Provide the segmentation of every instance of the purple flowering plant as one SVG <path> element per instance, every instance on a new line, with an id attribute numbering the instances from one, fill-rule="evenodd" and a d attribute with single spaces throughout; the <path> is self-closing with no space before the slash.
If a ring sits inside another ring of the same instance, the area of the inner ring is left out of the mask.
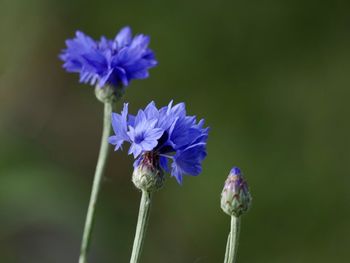
<path id="1" fill-rule="evenodd" d="M 78 30 L 74 38 L 66 40 L 66 48 L 62 50 L 59 57 L 63 62 L 63 68 L 69 73 L 78 73 L 80 82 L 96 86 L 95 92 L 98 99 L 104 103 L 104 111 L 102 139 L 84 229 L 80 252 L 79 263 L 87 263 L 87 254 L 89 249 L 97 201 L 109 153 L 109 145 L 115 145 L 115 151 L 122 149 L 125 142 L 129 144 L 128 154 L 133 155 L 134 159 L 134 170 L 132 180 L 136 187 L 142 190 L 139 213 L 130 263 L 139 263 L 150 213 L 150 209 L 153 192 L 162 186 L 164 179 L 164 171 L 171 174 L 182 185 L 184 175 L 198 176 L 202 170 L 202 163 L 207 154 L 206 146 L 209 132 L 209 128 L 204 126 L 204 119 L 197 121 L 197 117 L 187 115 L 185 104 L 181 103 L 174 105 L 172 100 L 167 106 L 158 108 L 154 102 L 149 103 L 145 109 L 140 109 L 136 115 L 129 114 L 126 102 L 120 114 L 112 112 L 115 104 L 120 98 L 131 81 L 135 79 L 145 79 L 149 77 L 149 69 L 157 65 L 157 61 L 154 53 L 149 47 L 150 37 L 142 34 L 133 36 L 130 27 L 123 27 L 112 40 L 102 36 L 98 41 Z M 232 263 L 236 261 L 240 223 L 240 216 L 248 210 L 251 202 L 251 198 L 247 184 L 239 168 L 233 166 L 226 181 L 221 197 L 221 206 L 225 213 L 231 216 L 231 228 L 228 238 L 224 263 Z"/>
<path id="2" fill-rule="evenodd" d="M 115 146 L 115 150 L 121 149 L 124 142 L 130 143 L 130 145 L 128 153 L 133 155 L 135 159 L 134 168 L 151 158 L 159 163 L 160 168 L 172 174 L 181 185 L 183 179 L 183 175 L 198 175 L 202 169 L 201 163 L 206 156 L 206 143 L 208 136 L 209 128 L 203 128 L 204 120 L 203 119 L 198 122 L 196 116 L 189 116 L 186 114 L 185 103 L 180 103 L 173 106 L 173 100 L 166 106 L 158 109 L 154 102 L 149 103 L 144 110 L 139 110 L 136 116 L 128 114 L 128 104 L 125 104 L 121 114 L 112 113 L 112 126 L 115 134 L 109 138 L 109 142 Z"/>
<path id="3" fill-rule="evenodd" d="M 150 41 L 150 37 L 142 34 L 139 34 L 133 37 L 130 27 L 123 27 L 114 39 L 110 40 L 103 36 L 97 41 L 77 30 L 75 38 L 66 40 L 66 44 L 67 48 L 63 50 L 59 57 L 64 62 L 63 66 L 67 72 L 80 73 L 80 82 L 101 87 L 108 85 L 115 87 L 123 86 L 127 87 L 132 79 L 146 79 L 149 75 L 149 69 L 157 65 L 154 53 L 148 46 Z"/>

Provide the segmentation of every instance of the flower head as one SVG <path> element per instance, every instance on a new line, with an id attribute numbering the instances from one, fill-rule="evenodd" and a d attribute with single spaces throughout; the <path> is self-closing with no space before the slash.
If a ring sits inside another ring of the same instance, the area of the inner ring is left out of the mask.
<path id="1" fill-rule="evenodd" d="M 150 38 L 142 34 L 132 37 L 131 29 L 125 26 L 116 36 L 112 41 L 103 37 L 98 41 L 93 40 L 92 38 L 79 31 L 76 32 L 75 38 L 66 40 L 67 48 L 62 51 L 59 58 L 64 62 L 63 67 L 69 72 L 80 73 L 80 82 L 87 83 L 101 87 L 108 85 L 116 87 L 121 86 L 127 86 L 132 79 L 144 79 L 149 76 L 148 69 L 158 64 L 152 50 L 148 48 Z"/>
<path id="2" fill-rule="evenodd" d="M 180 184 L 184 175 L 198 175 L 202 170 L 201 164 L 206 156 L 206 144 L 209 128 L 203 128 L 204 120 L 197 121 L 196 117 L 186 115 L 185 104 L 181 103 L 173 106 L 172 100 L 168 106 L 158 109 L 154 102 L 149 103 L 147 107 L 143 110 L 139 110 L 136 116 L 128 114 L 128 104 L 125 104 L 121 114 L 112 113 L 112 124 L 115 135 L 109 137 L 109 142 L 115 146 L 115 150 L 120 149 L 125 141 L 131 144 L 128 153 L 133 155 L 135 159 L 134 166 L 136 169 L 140 164 L 151 163 L 146 159 L 152 156 L 152 162 L 156 159 L 161 169 L 171 173 L 177 180 Z"/>
<path id="3" fill-rule="evenodd" d="M 233 215 L 238 217 L 244 213 L 248 210 L 251 204 L 252 199 L 249 191 L 247 182 L 244 179 L 240 169 L 237 167 L 233 167 L 230 172 L 229 176 L 225 182 L 224 188 L 221 195 L 221 207 L 223 211 L 229 215 Z"/>

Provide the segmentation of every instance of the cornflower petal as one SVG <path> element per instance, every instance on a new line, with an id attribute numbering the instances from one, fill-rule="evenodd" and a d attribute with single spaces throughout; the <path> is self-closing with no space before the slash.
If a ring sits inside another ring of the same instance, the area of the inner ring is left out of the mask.
<path id="1" fill-rule="evenodd" d="M 63 67 L 69 72 L 80 73 L 80 82 L 87 83 L 91 85 L 97 85 L 101 88 L 107 84 L 115 88 L 127 87 L 132 79 L 144 79 L 149 77 L 149 69 L 157 65 L 154 53 L 148 46 L 150 41 L 149 37 L 142 34 L 136 35 L 133 39 L 130 27 L 123 27 L 117 35 L 114 40 L 110 40 L 102 36 L 99 41 L 95 41 L 90 37 L 79 31 L 76 32 L 75 38 L 66 40 L 66 47 L 58 57 L 64 62 Z"/>
<path id="2" fill-rule="evenodd" d="M 184 175 L 198 175 L 202 170 L 202 162 L 206 156 L 206 143 L 208 136 L 209 128 L 203 128 L 204 120 L 197 122 L 195 116 L 186 116 L 185 103 L 179 103 L 172 107 L 172 100 L 169 105 L 158 110 L 153 100 L 144 110 L 139 110 L 136 116 L 130 115 L 126 118 L 127 110 L 123 110 L 124 114 L 120 115 L 118 114 L 114 115 L 117 119 L 114 123 L 122 123 L 123 131 L 114 128 L 116 135 L 110 138 L 111 143 L 118 146 L 120 143 L 116 137 L 118 133 L 123 135 L 121 142 L 127 141 L 131 143 L 128 153 L 133 155 L 135 159 L 134 168 L 142 164 L 155 165 L 156 167 L 170 173 L 181 185 Z"/>

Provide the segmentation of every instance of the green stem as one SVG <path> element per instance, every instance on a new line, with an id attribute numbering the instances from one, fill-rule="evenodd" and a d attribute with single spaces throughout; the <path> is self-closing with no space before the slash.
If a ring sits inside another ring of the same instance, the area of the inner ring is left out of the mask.
<path id="1" fill-rule="evenodd" d="M 138 219 L 136 230 L 130 262 L 131 263 L 138 263 L 140 260 L 141 253 L 145 238 L 145 235 L 149 218 L 150 214 L 151 198 L 151 193 L 143 190 L 141 199 L 140 203 Z"/>
<path id="2" fill-rule="evenodd" d="M 111 134 L 111 120 L 112 106 L 112 102 L 104 102 L 104 113 L 103 130 L 101 144 L 97 164 L 95 172 L 93 184 L 89 204 L 85 224 L 84 229 L 80 252 L 79 263 L 87 263 L 87 254 L 89 249 L 95 213 L 96 205 L 98 197 L 101 187 L 102 180 L 106 165 L 109 153 L 109 148 L 108 138 Z"/>
<path id="3" fill-rule="evenodd" d="M 230 237 L 229 250 L 229 254 L 228 258 L 227 263 L 235 263 L 237 258 L 237 252 L 238 246 L 240 227 L 240 219 L 239 217 L 231 216 L 231 231 L 229 237 Z"/>
<path id="4" fill-rule="evenodd" d="M 230 232 L 227 239 L 226 249 L 225 254 L 224 263 L 228 263 L 228 259 L 230 251 L 230 237 L 231 233 L 230 235 L 231 232 Z"/>

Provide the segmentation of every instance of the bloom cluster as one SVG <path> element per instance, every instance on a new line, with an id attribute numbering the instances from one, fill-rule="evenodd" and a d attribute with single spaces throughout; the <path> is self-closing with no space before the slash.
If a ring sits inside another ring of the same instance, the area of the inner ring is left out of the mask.
<path id="1" fill-rule="evenodd" d="M 99 41 L 95 41 L 90 37 L 79 31 L 76 32 L 76 38 L 66 40 L 67 48 L 63 50 L 59 58 L 64 61 L 63 67 L 69 72 L 80 73 L 80 82 L 87 83 L 101 87 L 108 85 L 115 87 L 121 86 L 127 86 L 132 79 L 143 79 L 149 76 L 148 69 L 158 64 L 152 50 L 148 48 L 150 38 L 142 34 L 136 35 L 133 39 L 130 27 L 124 27 L 116 36 L 113 41 L 103 37 Z"/>
<path id="2" fill-rule="evenodd" d="M 133 154 L 135 160 L 134 167 L 137 167 L 141 162 L 145 162 L 144 158 L 152 158 L 152 162 L 159 159 L 159 166 L 176 178 L 179 183 L 182 183 L 183 175 L 198 175 L 201 171 L 201 163 L 206 156 L 206 144 L 209 128 L 203 128 L 204 123 L 203 119 L 197 122 L 196 116 L 187 116 L 184 102 L 173 106 L 172 100 L 167 106 L 158 109 L 153 101 L 143 110 L 139 110 L 136 116 L 128 114 L 128 104 L 125 104 L 121 114 L 112 113 L 112 124 L 115 135 L 109 137 L 109 142 L 115 146 L 115 150 L 120 149 L 125 141 L 130 143 L 129 154 Z"/>

